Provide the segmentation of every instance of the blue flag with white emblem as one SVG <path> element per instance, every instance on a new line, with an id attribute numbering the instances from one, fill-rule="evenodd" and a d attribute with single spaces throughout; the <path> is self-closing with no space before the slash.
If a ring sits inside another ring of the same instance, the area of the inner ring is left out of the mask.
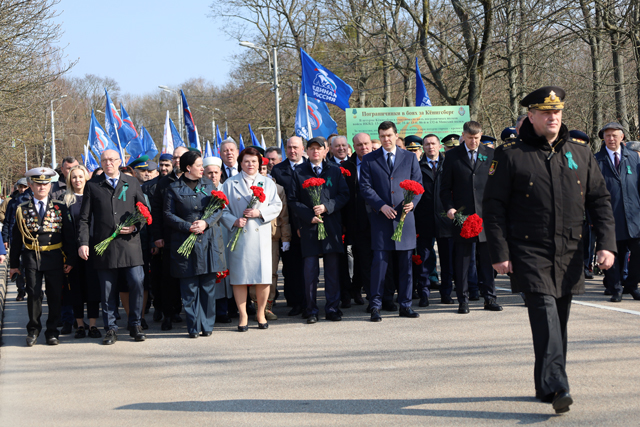
<path id="1" fill-rule="evenodd" d="M 337 133 L 337 124 L 330 115 L 327 105 L 323 102 L 315 98 L 307 97 L 307 104 L 308 108 L 305 112 L 305 103 L 304 94 L 300 93 L 294 128 L 296 135 L 309 139 L 319 136 L 327 137 L 333 133 Z M 309 137 L 309 123 L 310 121 L 312 135 Z"/>
<path id="2" fill-rule="evenodd" d="M 339 107 L 344 110 L 349 107 L 349 99 L 353 89 L 346 83 L 312 58 L 301 48 L 302 78 L 302 87 L 308 98 L 316 98 L 321 101 L 331 103 Z"/>
<path id="3" fill-rule="evenodd" d="M 185 96 L 183 91 L 181 89 L 180 93 L 181 93 L 183 108 L 184 123 L 187 130 L 188 138 L 191 147 L 199 149 L 199 142 L 197 130 L 196 126 Z"/>
<path id="4" fill-rule="evenodd" d="M 134 128 L 131 127 L 127 124 L 125 125 L 109 95 L 105 88 L 106 101 L 105 118 L 105 127 L 111 139 L 116 145 L 119 143 L 121 147 L 125 147 L 129 141 L 137 137 L 138 135 Z"/>
<path id="5" fill-rule="evenodd" d="M 107 134 L 97 120 L 92 109 L 89 134 L 88 139 L 89 145 L 91 149 L 99 159 L 103 151 L 110 149 L 120 152 L 119 148 L 114 143 Z"/>
<path id="6" fill-rule="evenodd" d="M 416 99 L 415 106 L 432 106 L 431 102 L 429 97 L 421 75 L 418 63 L 418 59 L 417 56 L 415 61 L 416 71 Z"/>

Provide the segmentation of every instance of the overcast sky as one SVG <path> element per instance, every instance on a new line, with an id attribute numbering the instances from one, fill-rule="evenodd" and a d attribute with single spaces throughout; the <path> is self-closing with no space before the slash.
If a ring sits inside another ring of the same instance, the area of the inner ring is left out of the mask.
<path id="1" fill-rule="evenodd" d="M 230 64 L 225 58 L 244 49 L 218 30 L 219 23 L 208 17 L 210 0 L 115 0 L 107 2 L 80 0 L 63 0 L 55 7 L 61 14 L 56 20 L 60 23 L 64 32 L 59 43 L 65 50 L 68 60 L 80 59 L 78 63 L 70 72 L 69 76 L 81 76 L 89 74 L 113 78 L 119 83 L 123 93 L 144 94 L 156 90 L 158 85 L 176 85 L 190 78 L 202 77 L 220 86 L 228 79 Z"/>

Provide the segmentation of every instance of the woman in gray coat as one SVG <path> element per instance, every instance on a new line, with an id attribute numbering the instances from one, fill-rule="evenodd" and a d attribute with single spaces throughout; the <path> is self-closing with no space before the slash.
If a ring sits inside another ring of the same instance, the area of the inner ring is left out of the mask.
<path id="1" fill-rule="evenodd" d="M 171 240 L 171 275 L 180 280 L 181 293 L 187 320 L 188 333 L 191 338 L 197 338 L 200 331 L 203 336 L 210 336 L 215 322 L 216 310 L 216 299 L 225 295 L 225 282 L 217 275 L 227 270 L 221 229 L 219 222 L 223 210 L 218 210 L 206 220 L 201 219 L 211 199 L 211 193 L 214 189 L 212 181 L 202 175 L 204 170 L 200 153 L 195 151 L 188 151 L 181 156 L 180 165 L 183 175 L 169 186 L 164 203 L 164 225 L 172 229 Z M 198 236 L 190 254 L 186 257 L 178 253 L 178 248 L 193 232 Z"/>
<path id="2" fill-rule="evenodd" d="M 259 174 L 262 157 L 254 147 L 248 147 L 239 154 L 238 163 L 241 168 L 241 173 L 229 178 L 224 182 L 222 190 L 229 199 L 229 205 L 223 210 L 222 223 L 229 231 L 232 240 L 237 228 L 241 231 L 234 250 L 227 249 L 230 279 L 239 313 L 238 331 L 243 332 L 248 330 L 248 317 L 246 312 L 247 286 L 256 285 L 258 327 L 265 330 L 268 326 L 265 316 L 265 312 L 272 275 L 271 227 L 270 222 L 277 218 L 282 208 L 282 203 L 278 197 L 275 182 Z M 263 203 L 258 202 L 250 208 L 247 207 L 253 196 L 251 186 L 261 187 L 266 197 Z"/>

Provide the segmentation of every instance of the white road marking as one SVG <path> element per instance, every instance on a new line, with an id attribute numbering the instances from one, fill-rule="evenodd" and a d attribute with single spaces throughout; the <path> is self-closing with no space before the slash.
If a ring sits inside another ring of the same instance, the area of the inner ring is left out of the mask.
<path id="1" fill-rule="evenodd" d="M 574 300 L 571 302 L 574 304 L 582 305 L 590 307 L 597 308 L 614 311 L 640 316 L 640 312 L 638 311 L 624 309 L 613 307 L 596 304 L 578 301 Z M 511 289 L 499 287 L 496 287 L 497 290 L 511 292 Z"/>

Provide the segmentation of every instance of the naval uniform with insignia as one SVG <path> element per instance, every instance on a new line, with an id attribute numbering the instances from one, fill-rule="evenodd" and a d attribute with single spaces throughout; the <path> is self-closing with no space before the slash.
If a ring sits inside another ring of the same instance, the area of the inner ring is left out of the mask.
<path id="1" fill-rule="evenodd" d="M 27 332 L 30 336 L 37 337 L 43 328 L 41 322 L 43 293 L 41 280 L 45 279 L 48 310 L 45 334 L 48 344 L 50 339 L 59 337 L 59 332 L 57 328 L 61 313 L 61 294 L 64 283 L 64 264 L 74 266 L 77 255 L 72 221 L 67 208 L 62 201 L 47 199 L 43 201 L 44 205 L 40 208 L 40 201 L 34 197 L 18 206 L 16 213 L 16 223 L 12 232 L 12 249 L 10 253 L 10 268 L 19 268 L 21 261 L 24 268 L 26 285 L 28 316 Z M 32 181 L 44 184 L 49 183 L 50 176 L 42 174 L 37 178 L 33 177 Z M 29 345 L 33 345 L 34 339 Z"/>
<path id="2" fill-rule="evenodd" d="M 535 361 L 534 375 L 536 396 L 542 400 L 552 402 L 556 412 L 567 412 L 572 401 L 566 372 L 567 326 L 572 296 L 584 293 L 582 226 L 585 210 L 589 210 L 597 238 L 597 250 L 616 251 L 614 222 L 609 195 L 596 161 L 588 145 L 582 141 L 571 138 L 565 125 L 561 124 L 557 138 L 550 144 L 546 137 L 537 135 L 530 120 L 525 118 L 517 139 L 496 149 L 484 195 L 483 209 L 485 230 L 493 266 L 510 260 L 513 272 L 511 276 L 512 292 L 525 292 L 534 345 Z M 524 106 L 533 109 L 562 110 L 564 92 L 559 88 L 541 88 L 523 99 Z M 535 103 L 540 91 L 548 97 Z M 549 91 L 558 93 L 553 100 Z"/>

